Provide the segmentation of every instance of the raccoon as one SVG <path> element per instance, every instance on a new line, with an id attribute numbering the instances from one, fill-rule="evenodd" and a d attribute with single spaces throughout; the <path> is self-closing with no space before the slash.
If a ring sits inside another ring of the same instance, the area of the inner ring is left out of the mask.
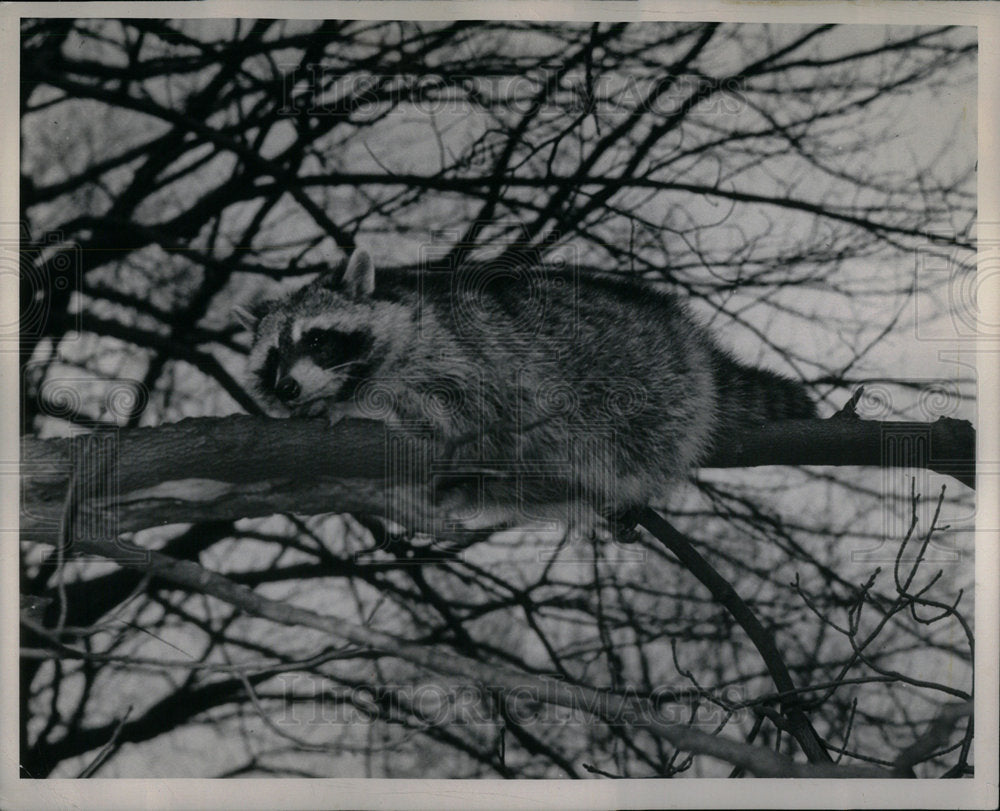
<path id="1" fill-rule="evenodd" d="M 774 372 L 742 365 L 719 346 L 676 297 L 651 285 L 608 276 L 582 276 L 567 270 L 548 270 L 535 263 L 486 263 L 436 270 L 377 272 L 368 253 L 359 248 L 338 268 L 288 296 L 236 315 L 254 334 L 249 361 L 251 384 L 269 413 L 279 416 L 326 416 L 332 423 L 346 416 L 377 418 L 402 431 L 433 435 L 450 470 L 445 487 L 486 524 L 516 524 L 558 518 L 569 524 L 588 523 L 588 516 L 612 516 L 661 498 L 696 466 L 733 430 L 766 420 L 813 417 L 817 411 L 802 385 Z"/>

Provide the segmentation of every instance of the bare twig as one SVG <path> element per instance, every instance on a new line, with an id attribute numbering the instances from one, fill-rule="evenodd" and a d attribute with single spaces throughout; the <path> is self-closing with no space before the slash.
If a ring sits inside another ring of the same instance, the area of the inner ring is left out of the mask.
<path id="1" fill-rule="evenodd" d="M 863 767 L 835 766 L 828 762 L 800 764 L 776 753 L 710 734 L 688 726 L 664 722 L 655 710 L 632 696 L 622 696 L 582 685 L 542 679 L 498 665 L 470 659 L 435 647 L 429 648 L 371 628 L 358 626 L 335 617 L 327 617 L 299 607 L 268 599 L 192 562 L 174 560 L 160 553 L 149 551 L 147 561 L 128 560 L 127 565 L 145 570 L 184 588 L 215 597 L 248 613 L 287 625 L 299 625 L 323 631 L 339 639 L 378 650 L 449 678 L 464 679 L 496 689 L 529 691 L 541 701 L 595 714 L 602 719 L 629 717 L 628 713 L 638 713 L 650 733 L 662 737 L 680 749 L 710 755 L 743 767 L 759 776 L 808 777 L 886 777 L 888 773 Z M 81 542 L 84 552 L 117 556 L 117 548 L 112 542 L 90 540 Z"/>
<path id="2" fill-rule="evenodd" d="M 727 610 L 746 632 L 761 655 L 779 691 L 791 695 L 796 688 L 773 637 L 764 627 L 727 581 L 696 551 L 686 537 L 649 507 L 639 511 L 639 523 L 677 556 L 683 566 L 710 590 L 717 601 Z M 811 763 L 823 763 L 831 761 L 824 745 L 807 717 L 797 705 L 797 698 L 786 698 L 781 702 L 791 732 L 805 752 Z"/>
<path id="3" fill-rule="evenodd" d="M 117 742 L 123 728 L 132 710 L 132 706 L 130 704 L 123 715 L 118 721 L 110 739 L 89 764 L 81 770 L 77 777 L 80 778 L 89 778 L 93 776 L 104 762 L 110 757 L 117 747 Z"/>

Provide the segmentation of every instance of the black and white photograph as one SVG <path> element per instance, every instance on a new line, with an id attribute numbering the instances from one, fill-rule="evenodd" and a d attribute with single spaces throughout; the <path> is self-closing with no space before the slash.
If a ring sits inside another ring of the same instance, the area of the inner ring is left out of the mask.
<path id="1" fill-rule="evenodd" d="M 3 759 L 2 807 L 517 807 L 996 807 L 997 797 L 997 464 L 979 432 L 996 439 L 1000 256 L 995 109 L 988 109 L 1000 14 L 977 3 L 871 3 L 869 17 L 816 3 L 778 10 L 757 5 L 585 4 L 367 3 L 217 4 L 204 3 L 9 4 L 1 10 L 6 96 L 0 277 L 3 285 Z"/>

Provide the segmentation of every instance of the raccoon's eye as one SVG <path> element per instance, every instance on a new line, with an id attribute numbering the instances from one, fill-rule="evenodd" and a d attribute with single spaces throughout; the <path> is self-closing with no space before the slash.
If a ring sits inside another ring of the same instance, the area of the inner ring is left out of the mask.
<path id="1" fill-rule="evenodd" d="M 371 348 L 373 340 L 369 334 L 359 331 L 347 332 L 329 329 L 327 330 L 315 329 L 307 332 L 302 336 L 301 345 L 317 364 L 326 368 L 361 359 Z"/>
<path id="2" fill-rule="evenodd" d="M 306 333 L 302 338 L 301 345 L 305 350 L 313 354 L 328 349 L 335 344 L 337 334 L 328 330 L 313 329 Z"/>

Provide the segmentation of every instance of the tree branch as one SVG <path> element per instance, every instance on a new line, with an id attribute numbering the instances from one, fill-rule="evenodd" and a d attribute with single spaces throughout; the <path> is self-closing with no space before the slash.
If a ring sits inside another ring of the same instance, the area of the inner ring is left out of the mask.
<path id="1" fill-rule="evenodd" d="M 668 723 L 660 718 L 656 708 L 635 698 L 564 681 L 543 679 L 490 662 L 481 662 L 432 646 L 414 643 L 368 626 L 356 625 L 334 616 L 326 616 L 286 603 L 268 599 L 218 574 L 189 561 L 179 561 L 154 551 L 146 551 L 144 559 L 127 563 L 189 590 L 215 597 L 250 614 L 283 624 L 314 628 L 339 639 L 398 658 L 445 677 L 488 686 L 493 690 L 511 691 L 522 697 L 527 694 L 542 702 L 574 709 L 608 723 L 626 717 L 640 717 L 650 734 L 661 737 L 682 750 L 710 755 L 746 769 L 759 776 L 778 777 L 881 777 L 892 777 L 892 773 L 873 768 L 819 763 L 801 764 L 767 749 L 749 745 L 682 724 Z M 92 540 L 81 542 L 82 551 L 114 558 L 120 550 L 113 542 Z"/>
<path id="2" fill-rule="evenodd" d="M 791 733 L 799 743 L 811 763 L 829 763 L 831 759 L 808 717 L 798 704 L 793 681 L 772 633 L 767 631 L 732 586 L 697 552 L 688 539 L 651 508 L 645 507 L 638 515 L 639 522 L 658 540 L 675 555 L 684 567 L 709 589 L 716 601 L 728 611 L 744 630 L 760 653 L 778 691 L 793 695 L 790 699 L 781 703 Z"/>
<path id="3" fill-rule="evenodd" d="M 429 496 L 412 487 L 412 477 L 398 486 L 386 477 L 404 455 L 408 471 L 447 471 L 448 465 L 437 458 L 432 440 L 396 434 L 378 422 L 348 419 L 331 428 L 324 419 L 271 419 L 241 415 L 221 418 L 197 418 L 151 428 L 113 429 L 67 439 L 22 439 L 22 540 L 56 543 L 71 472 L 79 492 L 77 523 L 107 528 L 102 538 L 162 524 L 234 519 L 288 512 L 303 514 L 354 512 L 386 515 L 387 505 L 399 504 L 411 529 L 438 530 Z M 732 433 L 705 463 L 704 467 L 742 467 L 768 465 L 857 465 L 926 467 L 974 486 L 975 432 L 968 422 L 943 418 L 933 423 L 881 422 L 854 420 L 802 420 L 775 422 Z"/>

